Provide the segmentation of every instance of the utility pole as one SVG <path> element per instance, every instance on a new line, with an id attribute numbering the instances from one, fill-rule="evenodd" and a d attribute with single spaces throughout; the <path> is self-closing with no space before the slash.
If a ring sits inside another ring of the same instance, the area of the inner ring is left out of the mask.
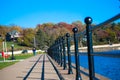
<path id="1" fill-rule="evenodd" d="M 3 42 L 3 53 L 4 63 L 5 61 L 5 56 L 4 51 L 5 47 L 4 40 Z"/>
<path id="2" fill-rule="evenodd" d="M 5 39 L 5 49 L 7 54 L 8 54 L 7 51 L 7 43 Z"/>
<path id="3" fill-rule="evenodd" d="M 36 47 L 36 40 L 34 36 L 34 47 Z"/>

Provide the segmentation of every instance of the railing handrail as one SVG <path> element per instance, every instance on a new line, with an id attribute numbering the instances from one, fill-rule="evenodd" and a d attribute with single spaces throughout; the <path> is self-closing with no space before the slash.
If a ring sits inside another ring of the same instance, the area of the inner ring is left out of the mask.
<path id="1" fill-rule="evenodd" d="M 93 31 L 94 30 L 100 28 L 100 27 L 112 22 L 120 18 L 120 13 L 111 18 L 97 25 L 93 26 L 91 30 Z M 86 34 L 86 30 L 83 31 L 78 33 L 78 36 L 82 36 Z"/>
<path id="2" fill-rule="evenodd" d="M 116 20 L 120 18 L 120 13 L 111 18 L 97 25 L 93 27 L 92 26 L 92 30 L 94 30 L 101 27 L 102 26 L 103 26 Z"/>
<path id="3" fill-rule="evenodd" d="M 65 36 L 56 40 L 54 45 L 49 48 L 48 50 L 48 54 L 56 61 L 61 65 L 61 67 L 63 66 L 64 68 L 62 69 L 66 69 L 66 54 L 65 44 L 67 44 L 67 56 L 69 60 L 71 55 L 72 54 L 74 53 L 75 57 L 75 64 L 76 64 L 74 68 L 76 68 L 76 80 L 81 80 L 80 72 L 84 73 L 85 75 L 86 73 L 82 71 L 80 71 L 79 65 L 80 67 L 79 63 L 80 65 L 79 60 L 79 55 L 83 55 L 88 56 L 88 60 L 89 70 L 88 68 L 89 72 L 89 75 L 87 74 L 88 75 L 90 80 L 92 80 L 96 79 L 94 68 L 94 56 L 112 57 L 116 58 L 120 58 L 120 50 L 116 53 L 117 52 L 113 52 L 109 54 L 107 51 L 101 52 L 95 52 L 93 51 L 92 36 L 92 31 L 93 31 L 99 28 L 120 18 L 120 13 L 115 16 L 99 24 L 92 27 L 91 25 L 92 21 L 92 18 L 88 17 L 85 18 L 86 28 L 87 29 L 81 32 L 77 33 L 78 29 L 76 28 L 77 27 L 73 28 L 74 36 L 73 34 L 70 38 L 70 36 L 66 36 L 66 40 L 65 37 Z M 87 37 L 87 52 L 79 52 L 78 47 L 78 37 L 83 37 L 85 34 Z M 75 52 L 72 52 L 71 53 L 70 46 L 70 41 L 74 41 L 75 48 L 74 49 Z M 71 62 L 72 61 L 68 60 L 68 67 L 69 65 L 68 73 L 72 73 L 71 66 L 74 67 L 70 64 Z M 68 46 L 68 42 L 69 40 L 69 44 Z"/>

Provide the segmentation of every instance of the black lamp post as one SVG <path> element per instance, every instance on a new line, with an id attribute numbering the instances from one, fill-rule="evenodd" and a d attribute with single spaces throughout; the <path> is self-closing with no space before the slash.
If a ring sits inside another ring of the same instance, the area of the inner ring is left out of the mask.
<path id="1" fill-rule="evenodd" d="M 12 51 L 12 55 L 11 60 L 12 60 L 16 59 L 14 57 L 13 51 L 14 53 L 14 44 L 12 44 L 11 47 Z"/>

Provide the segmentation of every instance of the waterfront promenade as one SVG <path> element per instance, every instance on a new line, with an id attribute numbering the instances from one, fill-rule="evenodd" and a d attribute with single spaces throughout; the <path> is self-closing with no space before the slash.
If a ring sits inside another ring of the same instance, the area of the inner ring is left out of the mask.
<path id="1" fill-rule="evenodd" d="M 8 67 L 1 70 L 0 71 L 0 80 L 45 80 L 43 79 L 48 80 L 59 80 L 59 78 L 57 74 L 56 73 L 56 72 L 48 59 L 48 58 L 45 54 L 42 54 L 35 56 L 25 60 L 17 63 L 13 65 Z"/>
<path id="2" fill-rule="evenodd" d="M 46 54 L 39 54 L 41 55 L 37 55 L 30 58 L 17 63 L 11 66 L 5 68 L 1 70 L 0 71 L 0 80 L 75 80 L 75 69 L 73 70 L 73 74 L 68 74 L 68 69 L 63 70 L 63 67 L 61 67 L 53 60 Z M 87 75 L 86 77 L 85 75 L 81 74 L 82 78 L 82 80 L 89 80 Z M 108 79 L 99 75 L 96 75 L 100 78 L 99 79 L 103 80 L 107 80 Z M 84 68 L 83 70 L 85 70 Z"/>

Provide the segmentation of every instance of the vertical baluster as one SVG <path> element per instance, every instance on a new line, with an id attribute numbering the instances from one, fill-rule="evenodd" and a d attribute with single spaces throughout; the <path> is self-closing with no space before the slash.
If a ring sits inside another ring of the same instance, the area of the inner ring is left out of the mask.
<path id="1" fill-rule="evenodd" d="M 60 66 L 62 67 L 63 62 L 62 58 L 63 60 L 62 49 L 62 38 L 59 39 L 60 45 L 60 54 L 61 58 L 60 59 L 61 61 Z"/>
<path id="2" fill-rule="evenodd" d="M 93 53 L 93 49 L 92 36 L 92 30 L 90 29 L 92 29 L 91 25 L 92 21 L 92 18 L 88 17 L 85 18 L 86 28 L 87 39 L 87 43 L 88 49 L 87 47 L 88 51 L 88 55 L 89 69 L 89 76 L 90 80 L 94 80 L 95 76 L 94 69 L 94 59 L 92 55 L 91 54 Z"/>
<path id="3" fill-rule="evenodd" d="M 58 44 L 56 39 L 56 60 L 58 64 Z"/>
<path id="4" fill-rule="evenodd" d="M 54 54 L 55 60 L 57 63 L 57 47 L 56 49 L 57 42 L 55 41 L 54 50 Z"/>
<path id="5" fill-rule="evenodd" d="M 60 50 L 60 44 L 59 39 L 57 40 L 58 44 L 58 64 L 60 65 L 61 60 L 59 59 L 61 59 Z"/>
<path id="6" fill-rule="evenodd" d="M 73 28 L 74 35 L 74 39 L 75 51 L 75 56 L 76 68 L 76 80 L 83 80 L 81 79 L 80 70 L 80 65 L 79 60 L 78 47 L 78 35 L 77 37 L 78 28 L 74 27 L 76 28 Z"/>
<path id="7" fill-rule="evenodd" d="M 71 63 L 71 59 L 70 46 L 70 34 L 68 33 L 66 33 L 67 41 L 67 47 L 68 59 L 68 74 L 73 74 L 72 69 Z"/>
<path id="8" fill-rule="evenodd" d="M 63 69 L 65 70 L 67 66 L 66 65 L 66 56 L 65 43 L 65 37 L 62 37 L 62 41 L 63 49 L 63 56 L 64 60 Z"/>
<path id="9" fill-rule="evenodd" d="M 59 56 L 60 58 L 59 53 L 59 48 L 58 39 L 57 42 L 57 46 L 56 44 L 57 50 L 57 62 L 59 65 Z"/>

